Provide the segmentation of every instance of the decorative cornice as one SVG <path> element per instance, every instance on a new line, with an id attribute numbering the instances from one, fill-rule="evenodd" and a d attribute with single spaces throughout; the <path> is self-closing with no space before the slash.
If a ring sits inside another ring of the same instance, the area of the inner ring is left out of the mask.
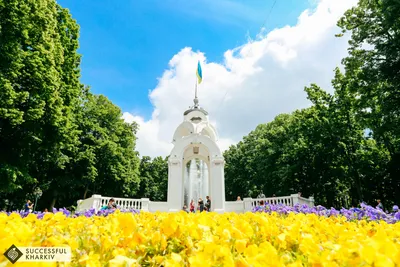
<path id="1" fill-rule="evenodd" d="M 220 157 L 212 159 L 212 161 L 211 161 L 213 165 L 217 166 L 220 165 L 224 165 L 225 161 L 223 157 Z"/>
<path id="2" fill-rule="evenodd" d="M 180 166 L 181 164 L 181 160 L 179 159 L 169 159 L 169 164 L 173 166 Z"/>

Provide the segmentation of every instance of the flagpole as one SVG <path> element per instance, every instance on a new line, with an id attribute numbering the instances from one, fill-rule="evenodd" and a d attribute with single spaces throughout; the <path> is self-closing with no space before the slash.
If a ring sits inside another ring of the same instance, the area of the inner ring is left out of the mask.
<path id="1" fill-rule="evenodd" d="M 194 102 L 195 106 L 193 107 L 198 108 L 198 104 L 197 91 L 198 87 L 197 89 L 199 82 L 199 78 L 201 83 L 201 78 L 202 78 L 200 62 L 198 60 L 198 64 L 196 74 L 195 91 L 195 97 Z"/>
<path id="2" fill-rule="evenodd" d="M 196 76 L 195 89 L 195 98 L 197 98 L 197 89 L 198 81 L 197 83 L 197 78 Z"/>
<path id="3" fill-rule="evenodd" d="M 194 107 L 197 108 L 198 104 L 197 91 L 197 85 L 198 83 L 197 78 L 196 76 L 195 89 L 195 94 L 194 105 L 195 103 Z"/>

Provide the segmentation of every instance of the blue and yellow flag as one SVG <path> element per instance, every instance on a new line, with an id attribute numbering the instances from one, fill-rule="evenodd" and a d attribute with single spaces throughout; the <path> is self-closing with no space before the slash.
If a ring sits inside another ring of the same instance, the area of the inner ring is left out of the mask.
<path id="1" fill-rule="evenodd" d="M 198 61 L 198 64 L 196 73 L 198 80 L 199 85 L 202 81 L 202 71 L 200 63 L 200 61 Z"/>

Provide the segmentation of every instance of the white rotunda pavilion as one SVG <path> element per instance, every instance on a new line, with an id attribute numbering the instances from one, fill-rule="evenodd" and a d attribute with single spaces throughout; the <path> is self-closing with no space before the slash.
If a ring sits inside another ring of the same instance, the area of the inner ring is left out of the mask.
<path id="1" fill-rule="evenodd" d="M 202 192 L 207 192 L 211 199 L 211 210 L 217 212 L 225 212 L 225 206 L 224 166 L 224 160 L 221 151 L 216 142 L 218 137 L 216 129 L 209 121 L 208 116 L 208 112 L 201 108 L 196 97 L 194 100 L 194 106 L 185 111 L 183 115 L 183 121 L 177 128 L 173 137 L 173 142 L 174 146 L 170 154 L 168 170 L 168 207 L 169 211 L 177 211 L 181 210 L 184 204 L 186 165 L 196 159 L 200 160 L 208 167 L 198 171 L 208 172 L 202 175 L 203 183 L 208 187 Z M 188 191 L 193 189 L 189 186 Z M 205 196 L 200 197 L 205 198 Z"/>

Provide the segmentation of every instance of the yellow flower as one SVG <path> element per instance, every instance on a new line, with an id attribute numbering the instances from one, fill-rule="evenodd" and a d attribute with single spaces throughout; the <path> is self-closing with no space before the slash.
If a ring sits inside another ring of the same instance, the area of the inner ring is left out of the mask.
<path id="1" fill-rule="evenodd" d="M 237 240 L 235 243 L 235 247 L 237 252 L 239 253 L 243 253 L 246 248 L 247 242 L 246 240 Z"/>
<path id="2" fill-rule="evenodd" d="M 137 225 L 136 220 L 133 214 L 129 213 L 119 213 L 117 216 L 118 221 L 120 229 L 122 229 L 123 232 L 125 236 L 127 236 L 136 230 Z"/>
<path id="3" fill-rule="evenodd" d="M 319 217 L 314 214 L 291 214 L 284 216 L 274 213 L 270 214 L 200 213 L 192 214 L 180 213 L 146 213 L 134 214 L 118 212 L 106 217 L 91 217 L 66 218 L 62 213 L 47 214 L 40 220 L 32 214 L 23 219 L 17 214 L 0 214 L 0 266 L 9 265 L 9 261 L 1 254 L 13 244 L 17 246 L 71 246 L 72 254 L 72 263 L 58 264 L 57 266 L 161 266 L 271 266 L 280 267 L 321 266 L 325 267 L 348 266 L 397 266 L 400 261 L 400 223 L 390 224 L 383 222 L 356 221 L 350 222 L 342 217 Z M 56 266 L 52 263 L 18 263 L 18 266 Z"/>
<path id="4" fill-rule="evenodd" d="M 115 248 L 112 252 L 112 256 L 116 257 L 119 256 L 125 256 L 126 254 L 125 249 L 121 248 Z"/>
<path id="5" fill-rule="evenodd" d="M 127 267 L 140 266 L 135 259 L 131 259 L 124 256 L 118 255 L 120 256 L 117 256 L 113 259 L 109 261 L 109 267 Z"/>

